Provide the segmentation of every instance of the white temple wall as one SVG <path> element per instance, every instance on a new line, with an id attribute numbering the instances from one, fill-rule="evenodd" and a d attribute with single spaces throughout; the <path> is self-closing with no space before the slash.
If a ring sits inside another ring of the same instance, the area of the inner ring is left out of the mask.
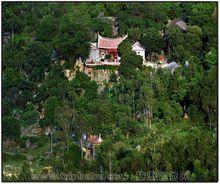
<path id="1" fill-rule="evenodd" d="M 145 51 L 143 50 L 141 51 L 136 51 L 137 55 L 143 56 L 142 57 L 144 61 L 145 59 Z"/>
<path id="2" fill-rule="evenodd" d="M 145 58 L 146 60 L 145 55 L 145 49 L 141 47 L 140 43 L 138 42 L 136 42 L 136 43 L 132 45 L 132 50 L 136 52 L 136 54 L 142 56 L 143 60 L 143 64 L 145 64 Z"/>
<path id="3" fill-rule="evenodd" d="M 90 52 L 89 59 L 86 61 L 90 61 L 93 60 L 93 62 L 98 62 L 100 60 L 99 55 L 99 50 L 97 49 L 91 49 Z"/>

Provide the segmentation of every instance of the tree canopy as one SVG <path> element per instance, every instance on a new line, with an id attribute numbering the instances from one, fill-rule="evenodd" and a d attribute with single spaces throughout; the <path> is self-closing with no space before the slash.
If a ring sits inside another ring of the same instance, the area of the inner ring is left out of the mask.
<path id="1" fill-rule="evenodd" d="M 22 172 L 17 179 L 19 181 L 29 181 L 32 170 L 34 174 L 44 167 L 50 166 L 54 174 L 67 174 L 71 172 L 89 174 L 99 173 L 106 177 L 101 181 L 120 181 L 120 178 L 114 178 L 114 174 L 123 175 L 125 181 L 172 181 L 173 177 L 168 174 L 174 171 L 179 174 L 186 173 L 186 177 L 178 178 L 178 181 L 217 181 L 218 170 L 217 161 L 217 110 L 217 93 L 218 89 L 217 80 L 218 39 L 217 30 L 217 2 L 211 2 L 41 2 L 2 2 L 2 88 L 2 135 L 4 141 L 14 139 L 16 143 L 13 149 L 3 148 L 3 164 L 11 158 L 15 158 L 14 149 L 21 154 L 24 162 L 21 167 Z M 97 41 L 97 33 L 103 36 L 112 37 L 112 23 L 107 19 L 98 17 L 103 12 L 105 17 L 116 17 L 118 28 L 118 36 L 129 35 L 119 46 L 118 53 L 121 58 L 119 67 L 107 68 L 92 68 L 90 76 L 86 70 L 76 72 L 73 79 L 69 81 L 65 75 L 66 68 L 72 73 L 76 61 L 80 58 L 84 64 L 89 55 L 90 43 Z M 138 40 L 146 50 L 146 59 L 154 55 L 164 55 L 169 63 L 175 61 L 180 65 L 172 72 L 161 68 L 155 69 L 143 65 L 143 58 L 132 51 L 131 45 Z M 27 127 L 35 123 L 39 123 L 41 128 L 50 132 L 39 137 L 29 138 L 38 140 L 37 148 L 24 148 L 26 137 L 21 139 L 21 127 Z M 82 147 L 83 137 L 85 135 L 101 135 L 103 141 L 99 146 L 95 144 L 91 159 L 86 159 Z M 109 80 L 99 83 L 94 80 L 94 70 L 99 78 L 102 72 L 112 74 Z M 185 31 L 169 22 L 176 19 L 184 21 L 188 27 Z M 26 163 L 28 154 L 34 154 L 32 164 Z M 161 176 L 149 175 L 150 179 L 146 177 L 150 173 L 156 173 L 161 171 L 166 172 Z M 11 179 L 4 175 L 3 180 L 12 181 L 16 179 Z M 41 150 L 45 151 L 38 155 Z"/>

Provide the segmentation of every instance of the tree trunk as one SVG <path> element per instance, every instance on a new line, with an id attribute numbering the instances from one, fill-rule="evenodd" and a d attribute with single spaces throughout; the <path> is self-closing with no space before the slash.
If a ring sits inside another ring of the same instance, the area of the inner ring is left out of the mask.
<path id="1" fill-rule="evenodd" d="M 63 142 L 62 150 L 63 154 L 62 158 L 63 162 L 63 168 L 65 168 L 65 164 L 64 155 L 64 144 Z"/>
<path id="2" fill-rule="evenodd" d="M 148 127 L 148 118 L 146 114 L 145 116 L 147 117 L 144 118 L 146 123 L 147 129 Z"/>
<path id="3" fill-rule="evenodd" d="M 14 42 L 13 43 L 14 39 L 14 22 L 13 22 L 12 35 L 12 46 Z"/>
<path id="4" fill-rule="evenodd" d="M 67 132 L 66 137 L 66 142 L 67 150 L 69 150 L 69 137 Z"/>
<path id="5" fill-rule="evenodd" d="M 83 150 L 82 147 L 83 149 L 82 143 L 82 139 L 80 139 L 81 152 L 81 158 L 83 158 Z"/>
<path id="6" fill-rule="evenodd" d="M 111 158 L 111 154 L 110 152 L 109 159 L 109 180 L 112 181 L 112 163 Z"/>
<path id="7" fill-rule="evenodd" d="M 134 88 L 132 91 L 132 107 L 133 115 L 133 119 L 135 119 L 135 102 L 134 97 L 135 93 L 134 95 Z"/>
<path id="8" fill-rule="evenodd" d="M 149 112 L 149 129 L 151 129 L 151 124 L 152 112 L 150 107 Z"/>
<path id="9" fill-rule="evenodd" d="M 101 164 L 100 166 L 100 171 L 101 177 L 100 178 L 102 182 L 103 177 L 102 179 L 103 169 Z"/>
<path id="10" fill-rule="evenodd" d="M 50 133 L 50 140 L 51 138 L 50 143 L 50 153 L 52 156 L 53 151 L 52 142 L 52 130 Z"/>
<path id="11" fill-rule="evenodd" d="M 127 131 L 126 136 L 128 140 L 129 137 L 129 131 Z"/>
<path id="12" fill-rule="evenodd" d="M 123 106 L 125 106 L 124 97 L 124 85 L 122 85 L 122 96 Z"/>

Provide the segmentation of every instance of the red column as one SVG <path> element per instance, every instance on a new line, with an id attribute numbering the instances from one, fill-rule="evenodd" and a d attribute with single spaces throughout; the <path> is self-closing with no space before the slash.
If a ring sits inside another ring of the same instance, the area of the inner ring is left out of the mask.
<path id="1" fill-rule="evenodd" d="M 115 62 L 119 62 L 117 60 L 117 54 L 118 56 L 117 49 L 114 53 Z"/>

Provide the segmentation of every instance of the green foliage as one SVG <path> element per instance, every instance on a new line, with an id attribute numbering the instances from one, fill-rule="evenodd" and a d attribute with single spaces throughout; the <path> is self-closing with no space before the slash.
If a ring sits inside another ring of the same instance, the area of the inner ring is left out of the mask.
<path id="1" fill-rule="evenodd" d="M 30 166 L 28 162 L 24 162 L 22 168 L 21 174 L 18 176 L 18 180 L 21 181 L 31 181 L 31 175 Z"/>
<path id="2" fill-rule="evenodd" d="M 20 123 L 19 125 L 18 120 L 13 117 L 8 116 L 4 116 L 3 121 L 3 137 L 7 137 L 18 138 L 20 137 Z"/>
<path id="3" fill-rule="evenodd" d="M 26 159 L 24 155 L 17 153 L 14 155 L 10 155 L 6 153 L 3 153 L 3 159 L 5 160 L 2 160 L 6 162 L 9 161 L 15 162 L 18 161 L 22 161 Z"/>
<path id="4" fill-rule="evenodd" d="M 188 26 L 187 28 L 187 32 L 197 35 L 201 37 L 202 35 L 202 30 L 199 26 L 193 25 L 195 26 Z"/>
<path id="5" fill-rule="evenodd" d="M 142 59 L 143 61 L 142 57 L 137 55 L 133 52 L 127 54 L 123 56 L 122 56 L 121 60 L 121 64 L 119 68 L 119 71 L 120 75 L 125 76 L 123 77 L 129 78 L 136 74 L 138 70 L 142 68 Z"/>
<path id="6" fill-rule="evenodd" d="M 112 31 L 110 23 L 106 20 L 101 20 L 98 18 L 94 18 L 92 21 L 91 25 L 91 29 L 95 32 L 97 32 L 101 35 L 107 37 L 111 37 L 112 35 Z"/>
<path id="7" fill-rule="evenodd" d="M 144 31 L 143 36 L 141 39 L 141 42 L 146 49 L 147 53 L 156 52 L 160 52 L 163 46 L 163 41 L 162 37 L 159 33 L 159 30 L 153 27 L 150 27 L 148 28 Z"/>
<path id="8" fill-rule="evenodd" d="M 217 4 L 212 2 L 199 3 L 195 2 L 163 2 L 159 3 L 143 2 L 79 3 L 31 3 L 13 3 L 3 2 L 3 55 L 2 76 L 3 96 L 2 94 L 3 118 L 2 132 L 4 140 L 8 138 L 19 139 L 16 143 L 22 147 L 18 155 L 12 156 L 4 150 L 3 161 L 23 161 L 25 153 L 35 156 L 31 166 L 27 162 L 23 165 L 21 174 L 18 179 L 9 179 L 3 175 L 3 179 L 8 181 L 29 181 L 32 167 L 38 163 L 39 167 L 51 165 L 55 174 L 72 172 L 76 173 L 81 172 L 87 174 L 102 173 L 109 177 L 105 181 L 113 181 L 112 174 L 125 174 L 125 181 L 138 181 L 142 179 L 136 176 L 138 171 L 188 171 L 191 181 L 217 181 L 217 136 L 216 132 L 217 122 Z M 97 31 L 100 35 L 110 37 L 112 33 L 110 20 L 97 18 L 101 11 L 104 15 L 117 17 L 119 36 L 128 34 L 128 38 L 121 43 L 118 49 L 122 64 L 118 67 L 110 66 L 97 66 L 92 70 L 111 70 L 112 75 L 104 90 L 100 91 L 102 87 L 82 72 L 77 72 L 73 80 L 68 81 L 64 74 L 64 70 L 68 68 L 72 71 L 72 67 L 79 56 L 83 61 L 88 57 L 90 42 L 97 42 Z M 130 44 L 138 40 L 145 48 L 150 59 L 163 52 L 169 62 L 174 60 L 181 65 L 173 73 L 159 68 L 155 70 L 149 67 L 142 66 L 142 57 L 133 53 Z M 20 139 L 20 127 L 32 124 L 39 121 L 43 128 L 49 125 L 53 133 L 47 136 L 31 138 L 31 143 L 37 143 L 38 147 L 34 149 L 24 150 L 26 138 Z M 92 134 L 101 134 L 103 140 L 102 145 L 95 145 L 95 159 L 89 160 L 82 158 L 82 151 L 80 147 L 80 142 L 83 133 Z M 175 25 L 167 25 L 168 19 L 172 19 L 180 18 L 187 23 L 187 31 L 183 32 Z M 156 181 L 168 181 L 172 179 L 165 174 L 163 177 L 152 178 Z M 51 138 L 52 154 L 47 153 L 50 147 L 49 138 Z M 39 120 L 39 113 L 45 117 Z M 66 62 L 61 65 L 62 59 Z M 189 65 L 184 65 L 187 60 Z"/>
<path id="9" fill-rule="evenodd" d="M 25 110 L 22 115 L 21 122 L 22 120 L 22 125 L 24 126 L 28 126 L 33 124 L 37 122 L 38 121 L 39 113 L 35 108 L 33 105 L 34 104 L 28 104 L 26 109 Z"/>
<path id="10" fill-rule="evenodd" d="M 84 96 L 88 100 L 96 98 L 97 94 L 97 85 L 94 81 L 90 81 L 90 78 L 85 74 L 81 72 L 77 72 L 76 75 L 75 79 L 70 82 L 70 88 L 72 88 L 76 94 L 80 96 Z"/>
<path id="11" fill-rule="evenodd" d="M 64 156 L 63 154 L 64 166 L 64 172 L 69 172 L 70 170 L 73 171 L 77 171 L 79 169 L 80 165 L 81 151 L 79 146 L 75 144 L 72 144 L 69 149 L 70 150 L 65 151 Z M 56 168 L 56 165 L 55 166 Z"/>
<path id="12" fill-rule="evenodd" d="M 213 48 L 210 49 L 212 50 L 208 52 L 205 56 L 205 65 L 207 66 L 208 64 L 209 69 L 212 65 L 216 65 L 217 63 L 217 50 Z"/>
<path id="13" fill-rule="evenodd" d="M 56 96 L 51 96 L 53 97 L 49 97 L 45 102 L 45 116 L 44 121 L 46 125 L 51 124 L 55 123 L 54 122 L 55 111 L 56 107 L 58 107 L 60 105 L 60 101 L 59 100 Z"/>
<path id="14" fill-rule="evenodd" d="M 124 41 L 119 44 L 118 48 L 118 52 L 119 56 L 122 56 L 127 54 L 133 51 L 132 50 L 131 43 L 127 40 L 129 39 L 125 39 Z"/>

